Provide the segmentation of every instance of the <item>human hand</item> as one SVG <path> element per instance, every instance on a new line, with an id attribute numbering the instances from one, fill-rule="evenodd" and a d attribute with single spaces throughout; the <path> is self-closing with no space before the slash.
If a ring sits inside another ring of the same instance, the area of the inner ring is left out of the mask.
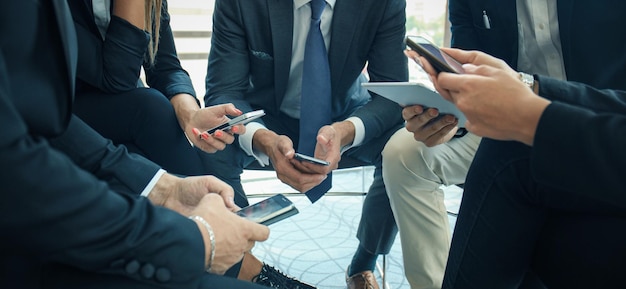
<path id="1" fill-rule="evenodd" d="M 249 252 L 257 241 L 265 241 L 269 236 L 269 228 L 245 219 L 232 212 L 224 205 L 223 200 L 214 194 L 204 195 L 199 204 L 190 214 L 202 217 L 211 227 L 213 231 L 215 240 L 214 256 L 209 272 L 222 275 L 231 267 L 242 259 L 245 252 Z M 203 237 L 205 245 L 205 266 L 209 265 L 211 250 L 211 243 L 209 235 L 204 225 L 196 220 L 199 229 Z"/>
<path id="2" fill-rule="evenodd" d="M 296 158 L 291 159 L 291 162 L 299 171 L 309 173 L 326 175 L 338 167 L 338 164 L 341 158 L 340 154 L 341 142 L 340 133 L 331 124 L 321 127 L 316 138 L 317 144 L 316 142 L 315 151 L 313 157 L 329 162 L 328 166 L 321 165 L 295 159 Z"/>
<path id="3" fill-rule="evenodd" d="M 164 174 L 159 180 L 151 192 L 148 197 L 153 204 L 166 207 L 187 216 L 198 204 L 205 195 L 212 193 L 218 195 L 222 198 L 225 205 L 230 211 L 236 211 L 240 209 L 234 202 L 234 191 L 229 185 L 213 176 L 196 176 L 181 178 L 168 174 Z"/>
<path id="4" fill-rule="evenodd" d="M 222 104 L 195 110 L 189 117 L 184 126 L 185 133 L 193 144 L 204 151 L 209 153 L 213 153 L 219 150 L 223 150 L 226 146 L 234 141 L 234 137 L 233 133 L 241 134 L 245 132 L 245 125 L 238 125 L 234 126 L 228 131 L 217 130 L 213 134 L 209 134 L 205 131 L 228 121 L 230 119 L 225 115 L 238 116 L 243 113 L 232 104 Z"/>
<path id="5" fill-rule="evenodd" d="M 478 135 L 501 140 L 517 140 L 529 145 L 533 143 L 535 131 L 541 115 L 550 102 L 537 96 L 519 79 L 519 75 L 503 61 L 481 52 L 473 51 L 464 51 L 456 49 L 446 49 L 447 53 L 464 64 L 465 74 L 440 73 L 436 78 L 436 89 L 446 92 L 446 97 L 456 105 L 467 117 L 466 129 Z"/>
<path id="6" fill-rule="evenodd" d="M 457 125 L 459 121 L 452 115 L 444 115 L 440 116 L 438 110 L 434 108 L 428 108 L 426 111 L 420 104 L 403 108 L 402 113 L 402 117 L 406 122 L 405 127 L 409 132 L 413 133 L 414 139 L 417 141 L 423 142 L 426 146 L 431 147 L 447 142 L 454 136 L 458 129 Z"/>
<path id="7" fill-rule="evenodd" d="M 265 153 L 270 159 L 278 178 L 284 183 L 292 187 L 300 192 L 305 192 L 321 183 L 326 177 L 326 173 L 318 173 L 314 171 L 301 170 L 303 167 L 297 167 L 293 162 L 297 161 L 293 159 L 295 152 L 291 139 L 284 135 L 279 135 L 269 130 L 264 129 L 256 131 L 253 137 L 253 146 Z"/>

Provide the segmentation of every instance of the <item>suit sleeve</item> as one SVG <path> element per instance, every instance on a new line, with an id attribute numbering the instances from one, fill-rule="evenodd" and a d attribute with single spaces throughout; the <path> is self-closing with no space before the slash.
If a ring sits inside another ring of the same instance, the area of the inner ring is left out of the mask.
<path id="1" fill-rule="evenodd" d="M 124 146 L 116 146 L 109 140 L 102 137 L 76 116 L 72 116 L 67 129 L 63 134 L 50 141 L 52 147 L 62 152 L 67 156 L 78 166 L 82 169 L 96 176 L 98 179 L 106 181 L 109 185 L 129 193 L 137 195 L 144 189 L 160 168 L 159 166 L 143 157 L 139 155 L 128 153 Z"/>
<path id="2" fill-rule="evenodd" d="M 0 194 L 0 238 L 3 248 L 11 250 L 16 254 L 35 256 L 44 261 L 65 264 L 85 271 L 119 275 L 155 284 L 156 280 L 141 279 L 139 274 L 128 274 L 125 270 L 126 264 L 134 260 L 151 263 L 155 267 L 170 272 L 170 282 L 186 288 L 195 283 L 203 273 L 204 263 L 204 247 L 201 235 L 194 222 L 170 210 L 153 206 L 147 199 L 111 191 L 105 182 L 99 180 L 87 171 L 80 168 L 60 150 L 51 147 L 45 138 L 30 134 L 28 126 L 10 99 L 7 78 L 0 78 L 0 85 L 0 150 L 2 192 Z M 111 161 L 111 152 L 88 148 L 103 162 Z M 0 69 L 5 76 L 6 70 Z M 66 135 L 75 135 L 71 131 Z M 90 140 L 81 144 L 90 144 Z"/>
<path id="3" fill-rule="evenodd" d="M 188 74 L 182 67 L 177 56 L 167 10 L 167 4 L 164 0 L 161 18 L 160 40 L 154 65 L 146 62 L 147 53 L 150 35 L 121 18 L 112 15 L 104 41 L 94 28 L 93 17 L 86 8 L 81 1 L 70 1 L 77 34 L 79 49 L 78 71 L 77 75 L 80 80 L 109 93 L 117 93 L 136 89 L 142 66 L 145 68 L 148 85 L 162 92 L 166 97 L 170 98 L 179 93 L 186 93 L 195 96 L 195 92 Z"/>
<path id="4" fill-rule="evenodd" d="M 250 72 L 248 45 L 245 38 L 246 32 L 244 29 L 240 13 L 239 1 L 221 0 L 216 0 L 213 18 L 213 34 L 211 40 L 211 46 L 206 81 L 206 94 L 204 99 L 206 106 L 219 103 L 233 103 L 236 107 L 245 112 L 253 110 L 250 104 L 244 97 L 245 92 L 249 89 L 250 83 L 248 79 Z"/>
<path id="5" fill-rule="evenodd" d="M 397 81 L 408 81 L 408 71 L 407 58 L 403 52 L 405 48 L 404 38 L 406 30 L 405 25 L 406 24 L 405 1 L 391 0 L 388 3 L 383 16 L 378 27 L 374 40 L 369 50 L 367 61 L 367 70 L 369 75 L 370 81 L 374 82 Z M 362 107 L 357 110 L 353 115 L 360 118 L 363 122 L 365 127 L 365 135 L 363 143 L 381 135 L 403 122 L 401 115 L 401 107 L 395 103 L 371 92 L 372 100 Z"/>
<path id="6" fill-rule="evenodd" d="M 532 170 L 538 181 L 569 191 L 581 193 L 605 201 L 621 204 L 626 207 L 626 196 L 620 188 L 626 187 L 626 179 L 623 174 L 626 163 L 626 136 L 622 133 L 626 123 L 626 92 L 610 90 L 597 90 L 583 84 L 547 79 L 540 79 L 541 95 L 553 101 L 543 113 L 538 126 L 533 147 L 531 159 Z"/>

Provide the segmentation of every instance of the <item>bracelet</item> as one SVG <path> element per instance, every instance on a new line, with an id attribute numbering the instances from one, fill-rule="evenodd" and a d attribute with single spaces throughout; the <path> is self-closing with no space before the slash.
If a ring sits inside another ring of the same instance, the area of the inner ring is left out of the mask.
<path id="1" fill-rule="evenodd" d="M 192 215 L 194 216 L 189 216 L 189 219 L 196 220 L 203 224 L 207 230 L 208 231 L 211 247 L 209 262 L 206 268 L 206 272 L 209 272 L 215 256 L 215 244 L 216 246 L 215 236 L 211 226 L 210 226 L 208 222 L 205 221 L 205 219 L 197 215 Z"/>

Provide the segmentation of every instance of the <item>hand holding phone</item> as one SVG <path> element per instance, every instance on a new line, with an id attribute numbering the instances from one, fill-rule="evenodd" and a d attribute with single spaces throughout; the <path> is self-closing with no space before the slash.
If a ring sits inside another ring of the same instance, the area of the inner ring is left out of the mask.
<path id="1" fill-rule="evenodd" d="M 462 66 L 462 64 L 444 52 L 439 49 L 439 47 L 425 38 L 420 36 L 407 36 L 405 39 L 406 45 L 428 61 L 437 72 L 464 73 Z"/>
<path id="2" fill-rule="evenodd" d="M 249 112 L 241 115 L 208 130 L 207 131 L 208 134 L 213 134 L 217 130 L 221 130 L 225 131 L 228 130 L 234 126 L 240 124 L 246 124 L 252 121 L 265 115 L 264 110 L 258 110 L 256 111 Z"/>

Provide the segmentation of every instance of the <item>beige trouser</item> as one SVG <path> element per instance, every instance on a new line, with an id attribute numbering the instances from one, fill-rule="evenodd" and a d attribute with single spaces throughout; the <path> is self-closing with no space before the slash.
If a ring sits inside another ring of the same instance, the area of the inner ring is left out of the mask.
<path id="1" fill-rule="evenodd" d="M 449 185 L 463 183 L 481 138 L 470 133 L 461 138 L 456 138 L 444 144 L 429 148 L 422 143 L 414 140 L 413 134 L 402 128 L 391 137 L 383 152 L 383 176 L 393 212 L 400 234 L 405 274 L 412 289 L 441 288 L 451 239 L 451 233 L 441 185 Z"/>

